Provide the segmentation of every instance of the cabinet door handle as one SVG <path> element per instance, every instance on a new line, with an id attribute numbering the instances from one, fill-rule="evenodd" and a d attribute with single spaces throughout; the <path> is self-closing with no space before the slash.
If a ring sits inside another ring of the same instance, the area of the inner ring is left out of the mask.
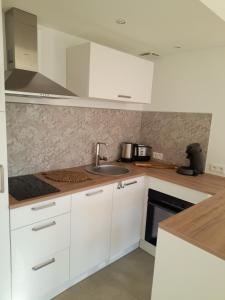
<path id="1" fill-rule="evenodd" d="M 51 258 L 53 259 L 49 259 L 49 260 L 45 262 L 40 264 L 33 267 L 32 266 L 32 270 L 36 271 L 53 263 L 56 261 L 55 258 Z"/>
<path id="2" fill-rule="evenodd" d="M 91 196 L 102 193 L 104 191 L 102 189 L 100 190 L 89 193 L 86 193 L 86 196 Z"/>
<path id="3" fill-rule="evenodd" d="M 117 189 L 121 189 L 125 187 L 123 185 L 122 182 L 119 182 L 117 186 Z"/>
<path id="4" fill-rule="evenodd" d="M 132 97 L 128 95 L 125 95 L 119 94 L 118 97 L 121 98 L 131 99 Z"/>
<path id="5" fill-rule="evenodd" d="M 132 185 L 137 183 L 137 181 L 131 181 L 133 182 L 124 183 L 124 187 L 127 186 Z"/>
<path id="6" fill-rule="evenodd" d="M 39 226 L 34 227 L 33 226 L 32 231 L 34 231 L 36 232 L 42 230 L 49 227 L 56 225 L 56 223 L 54 220 L 53 222 Z"/>
<path id="7" fill-rule="evenodd" d="M 45 205 L 34 207 L 31 208 L 31 210 L 36 211 L 51 207 L 56 205 L 56 203 L 54 202 L 50 202 L 52 203 L 49 203 Z"/>
<path id="8" fill-rule="evenodd" d="M 0 165 L 0 193 L 4 193 L 4 169 L 2 165 Z"/>

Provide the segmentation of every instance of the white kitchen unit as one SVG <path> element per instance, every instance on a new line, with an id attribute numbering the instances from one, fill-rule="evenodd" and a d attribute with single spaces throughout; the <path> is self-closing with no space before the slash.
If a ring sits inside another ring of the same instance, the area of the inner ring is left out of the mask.
<path id="1" fill-rule="evenodd" d="M 141 229 L 143 214 L 144 197 L 145 179 L 144 177 L 139 177 L 137 178 L 131 179 L 118 183 L 114 185 L 112 219 L 111 243 L 110 252 L 110 261 L 113 261 L 140 246 L 139 245 L 141 234 Z"/>
<path id="2" fill-rule="evenodd" d="M 151 300 L 165 300 L 169 299 L 178 300 L 213 300 L 224 300 L 225 290 L 225 286 L 224 282 L 225 278 L 225 261 L 189 243 L 159 228 L 158 242 L 157 247 L 153 283 L 152 295 Z"/>
<path id="3" fill-rule="evenodd" d="M 3 52 L 2 24 L 2 14 L 0 14 L 0 238 L 1 242 L 0 249 L 0 299 L 9 300 L 11 299 L 11 281 L 10 258 L 10 248 L 9 225 L 9 206 L 8 202 L 7 167 L 6 132 L 5 108 L 4 85 L 4 75 Z M 1 8 L 1 0 L 0 1 L 0 10 Z"/>
<path id="4" fill-rule="evenodd" d="M 11 235 L 12 271 L 12 299 L 15 300 L 21 299 L 26 300 L 33 300 L 48 299 L 69 280 L 69 260 L 70 238 L 70 220 L 71 196 L 65 196 L 43 202 L 29 205 L 23 207 L 12 209 L 10 214 L 12 226 Z"/>
<path id="5" fill-rule="evenodd" d="M 72 91 L 80 97 L 112 100 L 141 103 L 151 103 L 152 84 L 154 64 L 150 61 L 113 49 L 91 42 L 89 42 L 67 49 L 67 88 Z"/>
<path id="6" fill-rule="evenodd" d="M 70 262 L 70 277 L 76 281 L 89 275 L 108 263 L 110 244 L 111 220 L 112 205 L 113 189 L 113 185 L 108 185 L 82 192 L 73 195 L 72 198 L 71 223 L 71 239 Z"/>

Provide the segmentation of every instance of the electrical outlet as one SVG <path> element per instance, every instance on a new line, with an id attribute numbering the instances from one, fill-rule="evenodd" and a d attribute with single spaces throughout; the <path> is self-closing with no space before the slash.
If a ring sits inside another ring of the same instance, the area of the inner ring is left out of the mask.
<path id="1" fill-rule="evenodd" d="M 210 170 L 213 174 L 214 173 L 222 175 L 225 175 L 225 165 L 214 164 L 210 164 Z"/>
<path id="2" fill-rule="evenodd" d="M 154 159 L 163 160 L 163 153 L 155 152 L 153 152 L 153 157 Z"/>

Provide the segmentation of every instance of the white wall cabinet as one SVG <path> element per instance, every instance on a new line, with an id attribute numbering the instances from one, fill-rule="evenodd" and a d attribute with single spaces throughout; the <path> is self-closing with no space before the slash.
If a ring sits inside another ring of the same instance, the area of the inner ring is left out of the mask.
<path id="1" fill-rule="evenodd" d="M 111 246 L 110 249 L 110 260 L 113 261 L 122 255 L 127 252 L 133 247 L 137 246 L 138 248 L 141 234 L 141 229 L 143 213 L 144 195 L 144 177 L 140 177 L 138 178 L 130 179 L 119 183 L 114 185 L 113 207 L 112 216 Z"/>
<path id="2" fill-rule="evenodd" d="M 101 264 L 105 265 L 107 263 L 109 256 L 111 221 L 112 202 L 113 190 L 113 185 L 108 185 L 72 195 L 71 224 L 71 239 L 70 262 L 70 275 L 71 279 L 80 276 L 84 276 L 84 273 L 96 268 Z"/>
<path id="3" fill-rule="evenodd" d="M 110 48 L 91 42 L 67 49 L 67 87 L 72 91 L 82 97 L 88 97 L 92 98 L 141 103 L 150 103 L 151 101 L 152 84 L 154 63 L 135 56 Z"/>

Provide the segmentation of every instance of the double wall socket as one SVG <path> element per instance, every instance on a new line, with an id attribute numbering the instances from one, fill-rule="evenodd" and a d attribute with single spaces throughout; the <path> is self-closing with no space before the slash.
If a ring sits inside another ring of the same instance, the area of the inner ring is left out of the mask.
<path id="1" fill-rule="evenodd" d="M 225 175 L 225 165 L 214 164 L 210 164 L 209 167 L 210 171 L 213 173 L 220 175 Z"/>
<path id="2" fill-rule="evenodd" d="M 163 153 L 153 152 L 153 157 L 154 159 L 163 160 Z"/>

